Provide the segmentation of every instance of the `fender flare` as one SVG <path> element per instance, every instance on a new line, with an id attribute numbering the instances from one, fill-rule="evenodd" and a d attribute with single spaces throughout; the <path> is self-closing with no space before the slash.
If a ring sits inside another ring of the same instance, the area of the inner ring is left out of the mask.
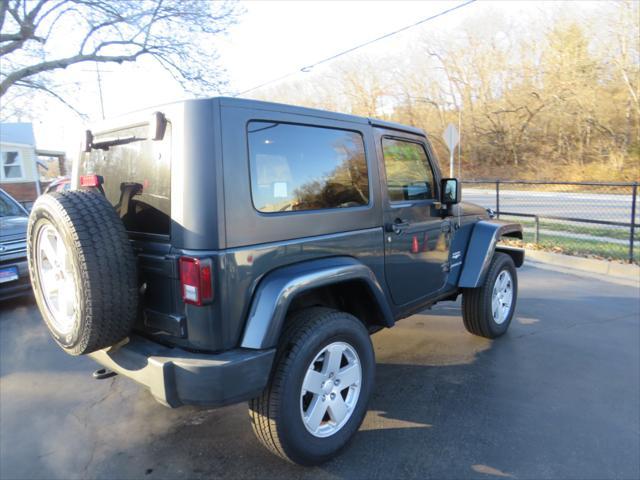
<path id="1" fill-rule="evenodd" d="M 522 266 L 524 259 L 524 250 L 520 248 L 496 246 L 500 238 L 504 236 L 523 239 L 522 225 L 518 223 L 511 223 L 495 220 L 481 220 L 476 223 L 472 232 L 459 281 L 458 286 L 462 288 L 476 288 L 482 285 L 495 251 L 500 251 L 509 254 L 514 260 L 516 267 Z"/>
<path id="2" fill-rule="evenodd" d="M 351 257 L 332 257 L 323 259 L 313 260 L 276 269 L 265 276 L 260 282 L 253 297 L 241 344 L 241 348 L 259 349 L 276 347 L 290 303 L 298 294 L 315 288 L 353 280 L 361 281 L 368 287 L 380 310 L 387 326 L 392 326 L 394 322 L 393 315 L 385 295 L 372 269 Z"/>

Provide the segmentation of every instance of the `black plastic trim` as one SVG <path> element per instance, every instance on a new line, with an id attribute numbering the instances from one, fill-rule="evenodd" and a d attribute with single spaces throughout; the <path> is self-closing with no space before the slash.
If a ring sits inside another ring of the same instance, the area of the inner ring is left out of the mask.
<path id="1" fill-rule="evenodd" d="M 194 353 L 181 349 L 167 347 L 139 336 L 132 336 L 127 343 L 121 346 L 100 350 L 89 355 L 94 360 L 108 369 L 127 377 L 148 388 L 157 401 L 169 407 L 177 407 L 183 405 L 195 405 L 217 407 L 245 401 L 259 394 L 266 386 L 275 354 L 275 349 L 256 350 L 240 349 L 229 350 L 218 354 L 208 354 Z"/>

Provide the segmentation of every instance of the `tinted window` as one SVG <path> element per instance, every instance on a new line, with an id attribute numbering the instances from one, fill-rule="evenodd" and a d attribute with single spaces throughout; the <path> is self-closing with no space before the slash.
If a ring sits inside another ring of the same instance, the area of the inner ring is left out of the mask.
<path id="1" fill-rule="evenodd" d="M 434 178 L 424 147 L 417 143 L 384 137 L 382 141 L 388 192 L 390 201 L 422 200 L 435 198 Z"/>
<path id="2" fill-rule="evenodd" d="M 258 121 L 249 122 L 248 131 L 252 195 L 255 208 L 262 212 L 275 212 L 354 207 L 369 204 L 369 185 L 363 140 L 360 134 L 343 130 Z"/>
<path id="3" fill-rule="evenodd" d="M 168 235 L 170 231 L 170 165 L 171 143 L 171 123 L 168 122 L 163 140 L 159 141 L 148 140 L 148 126 L 144 125 L 120 130 L 97 136 L 94 140 L 94 144 L 122 138 L 126 143 L 95 149 L 86 154 L 80 166 L 80 175 L 95 173 L 104 177 L 103 187 L 107 199 L 112 203 L 122 219 L 127 231 Z"/>

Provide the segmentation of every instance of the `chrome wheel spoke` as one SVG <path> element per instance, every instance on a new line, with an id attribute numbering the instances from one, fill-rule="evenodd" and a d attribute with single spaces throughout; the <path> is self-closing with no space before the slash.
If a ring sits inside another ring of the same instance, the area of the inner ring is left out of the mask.
<path id="1" fill-rule="evenodd" d="M 56 293 L 59 289 L 59 285 L 55 271 L 53 269 L 49 269 L 42 272 L 43 280 L 43 291 L 48 294 Z"/>
<path id="2" fill-rule="evenodd" d="M 513 295 L 513 294 L 512 290 L 508 290 L 505 294 L 504 298 L 503 300 L 505 305 L 510 307 L 512 301 Z"/>
<path id="3" fill-rule="evenodd" d="M 68 296 L 69 298 L 68 291 L 64 288 L 63 287 L 60 291 L 58 298 L 58 308 L 59 312 L 63 315 L 68 315 L 68 305 L 69 301 Z"/>
<path id="4" fill-rule="evenodd" d="M 502 292 L 503 291 L 504 291 L 506 280 L 505 271 L 501 272 L 498 278 L 498 291 Z"/>
<path id="5" fill-rule="evenodd" d="M 340 370 L 337 375 L 337 379 L 339 383 L 340 388 L 343 389 L 357 384 L 360 380 L 360 366 L 356 364 L 352 365 L 349 365 Z"/>
<path id="6" fill-rule="evenodd" d="M 48 235 L 43 235 L 41 242 L 42 242 L 41 246 L 44 256 L 51 266 L 54 266 L 57 258 L 57 251 L 51 241 L 51 237 Z"/>
<path id="7" fill-rule="evenodd" d="M 322 394 L 322 385 L 325 380 L 325 376 L 322 373 L 312 369 L 309 369 L 306 374 L 303 384 L 303 391 L 310 392 L 317 394 Z"/>
<path id="8" fill-rule="evenodd" d="M 327 402 L 320 396 L 315 396 L 308 410 L 308 414 L 305 418 L 305 422 L 308 427 L 314 432 L 319 428 L 321 421 L 322 421 L 327 410 Z"/>
<path id="9" fill-rule="evenodd" d="M 340 424 L 346 416 L 348 412 L 348 408 L 346 404 L 341 395 L 337 395 L 330 403 L 328 407 L 328 411 L 331 418 L 334 423 Z"/>
<path id="10" fill-rule="evenodd" d="M 55 306 L 56 310 L 60 310 L 60 292 L 59 290 L 55 290 L 49 294 L 51 303 Z"/>
<path id="11" fill-rule="evenodd" d="M 333 373 L 337 372 L 340 368 L 340 366 L 344 349 L 341 345 L 336 343 L 329 346 L 327 351 L 324 364 L 325 366 L 324 373 Z"/>

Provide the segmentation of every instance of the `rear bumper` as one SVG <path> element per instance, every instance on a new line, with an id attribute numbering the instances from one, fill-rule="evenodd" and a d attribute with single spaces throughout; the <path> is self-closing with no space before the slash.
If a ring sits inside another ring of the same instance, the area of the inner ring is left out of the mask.
<path id="1" fill-rule="evenodd" d="M 171 407 L 177 407 L 183 405 L 199 405 L 216 407 L 244 401 L 257 396 L 266 386 L 270 373 L 276 349 L 260 350 L 236 349 L 217 354 L 199 354 L 176 348 L 170 348 L 135 335 L 123 346 L 101 350 L 88 355 L 103 366 L 131 379 L 148 388 L 157 401 Z"/>

